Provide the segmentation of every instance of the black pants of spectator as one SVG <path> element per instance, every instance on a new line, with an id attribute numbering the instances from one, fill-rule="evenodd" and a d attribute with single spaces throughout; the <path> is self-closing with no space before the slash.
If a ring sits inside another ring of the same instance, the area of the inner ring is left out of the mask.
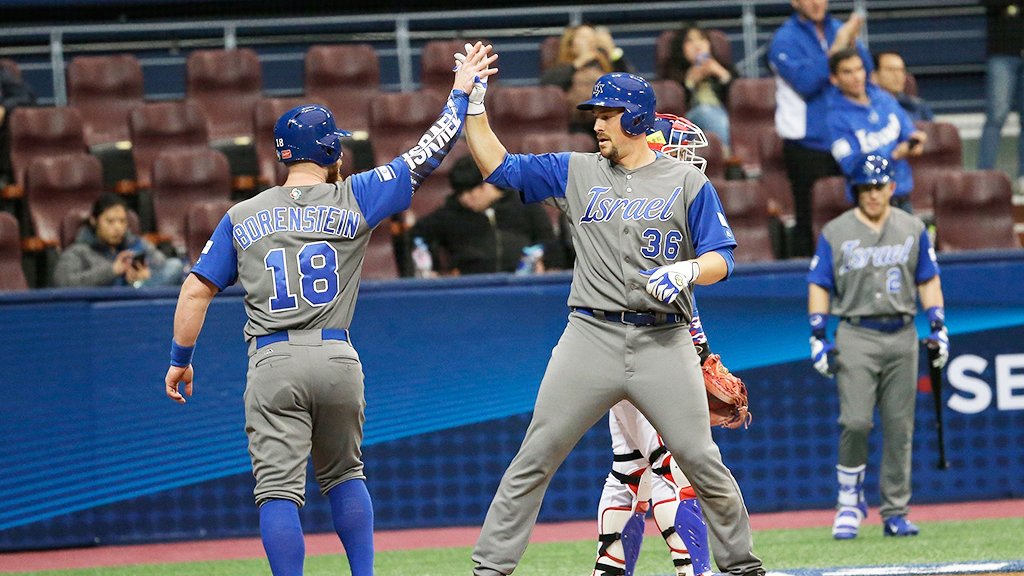
<path id="1" fill-rule="evenodd" d="M 808 257 L 813 254 L 814 244 L 812 221 L 812 204 L 811 193 L 815 181 L 821 178 L 840 174 L 840 170 L 830 152 L 810 149 L 788 140 L 784 142 L 783 156 L 794 199 L 795 222 L 789 254 L 792 257 Z"/>

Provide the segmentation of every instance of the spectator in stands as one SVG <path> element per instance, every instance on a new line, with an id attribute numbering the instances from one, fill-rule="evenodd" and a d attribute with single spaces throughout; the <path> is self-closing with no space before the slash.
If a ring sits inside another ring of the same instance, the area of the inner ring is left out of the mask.
<path id="1" fill-rule="evenodd" d="M 467 155 L 457 161 L 448 175 L 453 191 L 444 205 L 415 224 L 411 230 L 411 236 L 422 238 L 431 249 L 435 269 L 441 273 L 456 274 L 472 274 L 516 271 L 524 255 L 524 248 L 536 245 L 544 246 L 544 258 L 528 273 L 541 272 L 547 267 L 561 267 L 564 256 L 558 246 L 552 225 L 543 207 L 536 205 L 524 205 L 516 192 L 501 189 L 483 181 L 480 171 L 471 157 Z"/>
<path id="2" fill-rule="evenodd" d="M 978 169 L 991 169 L 995 167 L 1001 140 L 1001 131 L 1015 98 L 1022 133 L 1024 133 L 1024 0 L 982 0 L 986 6 L 988 33 L 987 49 L 988 53 L 986 102 L 987 106 L 985 122 L 980 142 L 978 164 Z M 1018 191 L 1024 191 L 1024 147 L 1018 139 Z"/>
<path id="3" fill-rule="evenodd" d="M 570 130 L 592 135 L 592 114 L 577 111 L 576 103 L 589 98 L 591 90 L 597 78 L 606 73 L 616 71 L 633 72 L 634 68 L 625 57 L 621 48 L 617 47 L 608 29 L 604 27 L 596 27 L 589 24 L 583 24 L 565 29 L 560 42 L 558 57 L 555 64 L 544 73 L 540 80 L 540 84 L 557 86 L 566 92 L 566 104 L 571 113 Z"/>
<path id="4" fill-rule="evenodd" d="M 4 67 L 0 65 L 0 187 L 12 181 L 13 177 L 10 162 L 10 148 L 9 119 L 13 110 L 18 106 L 35 104 L 35 97 L 28 85 L 14 75 Z"/>
<path id="5" fill-rule="evenodd" d="M 180 284 L 183 276 L 183 262 L 177 258 L 167 258 L 149 242 L 136 236 L 127 229 L 127 207 L 124 198 L 113 194 L 104 194 L 93 205 L 90 217 L 80 230 L 74 243 L 64 250 L 57 262 L 55 273 L 55 284 L 61 287 L 142 286 L 175 286 Z"/>
<path id="6" fill-rule="evenodd" d="M 864 62 L 857 49 L 847 48 L 832 55 L 829 59 L 830 81 L 834 87 L 827 91 L 827 123 L 832 154 L 847 179 L 854 179 L 854 172 L 863 167 L 862 157 L 873 154 L 889 159 L 895 188 L 890 200 L 891 204 L 912 214 L 910 195 L 913 184 L 910 166 L 905 157 L 922 154 L 927 134 L 917 129 L 910 117 L 891 94 L 867 80 Z M 856 201 L 851 191 L 849 198 L 852 204 Z"/>
<path id="7" fill-rule="evenodd" d="M 810 256 L 813 243 L 811 219 L 811 190 L 816 179 L 839 174 L 839 170 L 830 152 L 827 126 L 821 121 L 826 115 L 826 93 L 829 86 L 828 56 L 844 49 L 855 46 L 862 55 L 862 61 L 870 63 L 869 53 L 857 39 L 863 20 L 861 15 L 853 13 L 845 24 L 828 14 L 828 0 L 791 0 L 795 12 L 776 32 L 770 44 L 768 58 L 777 80 L 775 125 L 777 132 L 784 142 L 783 153 L 786 169 L 793 191 L 796 222 L 790 252 L 791 256 Z"/>
<path id="8" fill-rule="evenodd" d="M 699 126 L 705 131 L 715 133 L 726 147 L 730 146 L 729 120 L 727 110 L 729 86 L 737 74 L 733 67 L 724 65 L 712 55 L 710 39 L 706 31 L 697 25 L 685 24 L 673 37 L 668 58 L 669 78 L 680 83 L 685 90 L 687 118 Z"/>
<path id="9" fill-rule="evenodd" d="M 934 115 L 930 106 L 919 97 L 910 95 L 905 92 L 907 82 L 906 67 L 903 59 L 897 52 L 891 51 L 877 52 L 873 57 L 874 71 L 872 75 L 872 81 L 892 95 L 913 121 L 933 121 Z"/>

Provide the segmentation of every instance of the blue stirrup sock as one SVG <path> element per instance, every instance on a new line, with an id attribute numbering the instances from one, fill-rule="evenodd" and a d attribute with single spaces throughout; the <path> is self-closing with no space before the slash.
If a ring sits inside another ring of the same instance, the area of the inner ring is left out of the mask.
<path id="1" fill-rule="evenodd" d="M 328 497 L 331 505 L 333 524 L 347 555 L 352 576 L 372 576 L 374 555 L 373 527 L 374 519 L 371 499 L 363 479 L 354 479 L 342 483 L 330 490 Z"/>
<path id="2" fill-rule="evenodd" d="M 302 576 L 305 552 L 304 539 L 296 502 L 285 499 L 273 499 L 264 502 L 260 508 L 260 533 L 273 576 Z"/>

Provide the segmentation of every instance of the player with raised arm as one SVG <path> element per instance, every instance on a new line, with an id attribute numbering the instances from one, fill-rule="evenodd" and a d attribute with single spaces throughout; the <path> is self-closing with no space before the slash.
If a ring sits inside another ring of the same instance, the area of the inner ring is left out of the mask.
<path id="1" fill-rule="evenodd" d="M 588 428 L 619 401 L 630 400 L 660 432 L 682 471 L 691 480 L 706 513 L 718 568 L 735 575 L 764 575 L 760 560 L 753 553 L 749 518 L 739 490 L 711 437 L 709 410 L 698 357 L 687 327 L 691 319 L 691 285 L 716 283 L 730 273 L 735 242 L 713 186 L 697 168 L 654 153 L 647 145 L 645 135 L 655 118 L 655 95 L 648 81 L 632 74 L 614 73 L 601 77 L 580 109 L 593 111 L 600 153 L 509 154 L 489 126 L 483 107 L 486 84 L 478 81 L 472 94 L 466 132 L 471 152 L 488 182 L 519 190 L 527 203 L 554 198 L 569 215 L 577 257 L 570 295 L 568 325 L 554 350 L 540 387 L 532 419 L 522 445 L 502 479 L 473 552 L 476 576 L 512 573 L 525 549 L 551 476 Z"/>
<path id="2" fill-rule="evenodd" d="M 244 303 L 248 321 L 243 332 L 250 347 L 245 398 L 246 435 L 256 483 L 254 495 L 260 510 L 260 533 L 274 576 L 302 576 L 305 548 L 298 509 L 304 504 L 307 460 L 311 453 L 317 482 L 330 503 L 335 529 L 344 546 L 353 576 L 373 575 L 373 511 L 364 476 L 361 449 L 365 405 L 362 368 L 348 330 L 354 310 L 363 260 L 371 232 L 382 220 L 408 207 L 413 193 L 452 148 L 463 127 L 468 95 L 475 78 L 485 78 L 494 72 L 485 68 L 496 58 L 480 45 L 472 47 L 463 66 L 455 74 L 453 89 L 437 120 L 411 149 L 387 164 L 339 181 L 343 131 L 337 129 L 331 111 L 317 105 L 300 106 L 285 113 L 275 125 L 274 136 L 279 159 L 288 166 L 288 180 L 228 209 L 181 289 L 174 320 L 170 365 L 165 378 L 166 396 L 182 404 L 193 392 L 192 354 L 210 303 L 217 293 L 239 280 L 246 293 Z"/>

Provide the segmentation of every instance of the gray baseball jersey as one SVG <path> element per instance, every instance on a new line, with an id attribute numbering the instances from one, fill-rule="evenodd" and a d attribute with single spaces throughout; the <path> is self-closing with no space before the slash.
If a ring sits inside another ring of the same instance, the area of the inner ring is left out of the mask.
<path id="1" fill-rule="evenodd" d="M 901 210 L 891 210 L 881 232 L 877 233 L 856 217 L 856 209 L 851 209 L 828 223 L 823 229 L 816 253 L 812 261 L 808 281 L 819 285 L 833 292 L 830 311 L 836 315 L 846 317 L 901 314 L 914 315 L 916 311 L 916 286 L 936 275 L 938 270 L 934 251 L 931 247 L 923 222 L 918 218 Z"/>
<path id="2" fill-rule="evenodd" d="M 567 213 L 577 256 L 569 301 L 569 306 L 614 311 L 632 310 L 683 314 L 689 321 L 691 297 L 680 297 L 672 304 L 666 304 L 646 293 L 646 279 L 639 271 L 693 258 L 708 251 L 734 248 L 736 244 L 716 192 L 704 174 L 694 167 L 659 154 L 654 163 L 636 170 L 628 170 L 609 161 L 597 153 L 563 153 L 536 155 L 512 155 L 487 179 L 491 183 L 520 190 L 525 201 L 532 202 L 553 198 Z"/>
<path id="3" fill-rule="evenodd" d="M 510 575 L 524 552 L 550 477 L 585 432 L 617 402 L 628 399 L 654 425 L 702 500 L 718 565 L 724 571 L 739 575 L 758 570 L 762 562 L 753 554 L 749 521 L 742 497 L 711 436 L 707 401 L 698 358 L 685 322 L 631 325 L 576 311 L 569 315 L 569 322 L 548 363 L 523 445 L 503 477 L 488 512 L 473 554 L 475 576 Z M 647 295 L 642 271 L 718 250 L 730 257 L 735 243 L 714 188 L 700 170 L 663 156 L 644 166 L 631 171 L 596 154 L 565 153 L 537 155 L 508 155 L 487 180 L 493 184 L 519 190 L 526 201 L 535 202 L 553 198 L 563 205 L 570 219 L 577 256 L 569 306 L 615 312 L 631 311 L 677 313 L 689 320 L 691 301 L 688 293 L 669 306 Z"/>

